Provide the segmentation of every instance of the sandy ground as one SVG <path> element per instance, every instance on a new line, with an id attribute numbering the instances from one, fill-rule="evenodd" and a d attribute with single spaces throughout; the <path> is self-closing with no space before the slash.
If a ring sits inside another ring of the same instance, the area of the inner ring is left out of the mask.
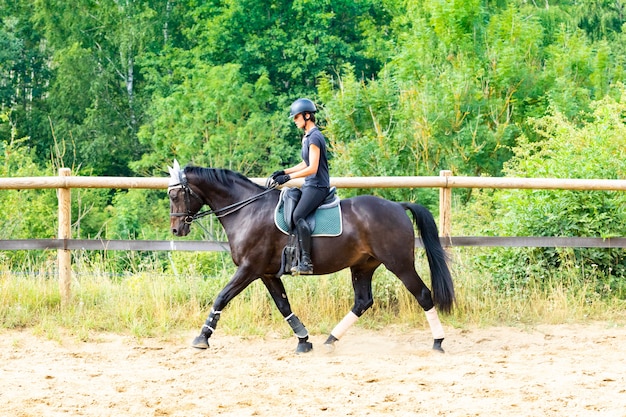
<path id="1" fill-rule="evenodd" d="M 446 329 L 445 354 L 430 351 L 430 331 L 416 329 L 405 335 L 397 329 L 374 332 L 353 327 L 338 344 L 335 352 L 327 353 L 322 344 L 326 336 L 313 335 L 314 351 L 303 355 L 294 354 L 296 338 L 226 336 L 217 332 L 208 351 L 200 351 L 187 347 L 194 334 L 186 334 L 167 342 L 100 333 L 93 342 L 85 343 L 69 337 L 59 340 L 45 340 L 29 331 L 0 331 L 0 416 L 39 416 L 345 416 L 626 416 L 626 328 L 602 323 L 581 325 L 544 325 L 528 328 Z"/>

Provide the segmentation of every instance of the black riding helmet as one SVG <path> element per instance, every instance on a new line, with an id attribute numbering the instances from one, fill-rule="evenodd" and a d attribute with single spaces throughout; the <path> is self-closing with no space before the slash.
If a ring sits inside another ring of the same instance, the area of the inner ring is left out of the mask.
<path id="1" fill-rule="evenodd" d="M 310 100 L 306 98 L 301 98 L 296 100 L 291 104 L 290 111 L 290 119 L 301 113 L 307 112 L 311 113 L 315 113 L 317 110 L 315 104 Z"/>

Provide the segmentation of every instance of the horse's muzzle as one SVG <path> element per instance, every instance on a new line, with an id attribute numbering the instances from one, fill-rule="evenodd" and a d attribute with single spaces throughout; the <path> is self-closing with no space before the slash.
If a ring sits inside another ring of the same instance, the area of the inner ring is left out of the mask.
<path id="1" fill-rule="evenodd" d="M 173 234 L 180 237 L 189 235 L 190 230 L 190 225 L 191 224 L 179 221 L 174 222 L 174 220 L 171 225 L 171 230 L 172 234 Z"/>

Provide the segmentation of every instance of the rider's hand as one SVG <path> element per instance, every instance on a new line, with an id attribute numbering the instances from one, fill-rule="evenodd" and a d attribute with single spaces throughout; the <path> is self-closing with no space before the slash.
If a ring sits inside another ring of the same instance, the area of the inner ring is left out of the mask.
<path id="1" fill-rule="evenodd" d="M 281 175 L 285 175 L 285 171 L 283 170 L 278 170 L 273 173 L 272 173 L 270 177 L 272 180 L 276 180 L 277 177 Z"/>
<path id="2" fill-rule="evenodd" d="M 283 175 L 278 175 L 278 176 L 274 178 L 274 180 L 277 184 L 281 185 L 287 182 L 291 179 L 290 175 L 286 174 L 281 174 Z"/>

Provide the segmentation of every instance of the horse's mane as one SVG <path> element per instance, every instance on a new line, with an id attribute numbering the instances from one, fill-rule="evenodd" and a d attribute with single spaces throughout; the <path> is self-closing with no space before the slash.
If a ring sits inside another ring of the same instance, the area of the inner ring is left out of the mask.
<path id="1" fill-rule="evenodd" d="M 190 172 L 199 177 L 209 182 L 218 182 L 228 186 L 232 185 L 239 180 L 259 188 L 266 189 L 258 185 L 242 174 L 238 172 L 226 169 L 210 168 L 197 167 L 188 165 L 184 169 L 185 173 Z"/>

